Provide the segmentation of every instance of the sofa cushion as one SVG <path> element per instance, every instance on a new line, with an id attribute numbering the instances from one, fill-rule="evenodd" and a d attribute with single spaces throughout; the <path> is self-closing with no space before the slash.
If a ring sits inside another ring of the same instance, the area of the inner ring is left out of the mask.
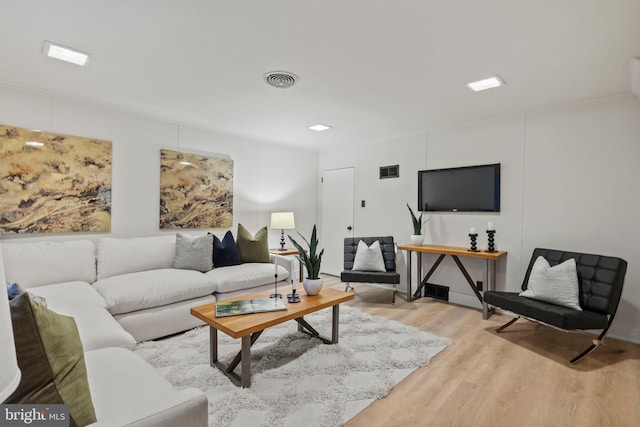
<path id="1" fill-rule="evenodd" d="M 244 263 L 241 265 L 231 266 L 214 269 L 204 274 L 215 284 L 218 293 L 223 293 L 241 290 L 249 289 L 274 282 L 275 269 L 275 265 L 270 263 Z M 284 280 L 289 277 L 289 273 L 287 269 L 282 266 L 278 266 L 278 281 Z"/>
<path id="2" fill-rule="evenodd" d="M 236 242 L 241 260 L 245 263 L 269 263 L 270 259 L 268 247 L 268 231 L 266 226 L 262 228 L 253 236 L 242 224 L 238 224 L 238 230 Z"/>
<path id="3" fill-rule="evenodd" d="M 216 291 L 217 285 L 211 278 L 197 271 L 168 268 L 120 275 L 97 281 L 93 285 L 105 300 L 107 310 L 114 315 L 165 305 L 211 294 Z"/>
<path id="4" fill-rule="evenodd" d="M 172 268 L 175 255 L 175 235 L 133 238 L 101 238 L 97 245 L 97 281 L 118 275 L 143 271 L 168 268 Z"/>
<path id="5" fill-rule="evenodd" d="M 210 271 L 213 267 L 213 235 L 207 235 L 196 237 L 177 233 L 176 237 L 175 258 L 174 256 L 173 267 L 179 269 L 188 269 L 203 272 Z"/>
<path id="6" fill-rule="evenodd" d="M 96 273 L 95 246 L 93 242 L 88 240 L 73 240 L 61 242 L 46 241 L 34 242 L 2 242 L 2 254 L 4 262 L 6 280 L 12 283 L 17 282 L 24 288 L 28 288 L 56 283 L 75 281 L 82 281 L 92 283 L 96 280 Z"/>
<path id="7" fill-rule="evenodd" d="M 88 383 L 83 347 L 73 318 L 60 315 L 33 301 L 29 293 L 23 293 L 11 301 L 11 314 L 18 364 L 22 373 L 20 384 L 13 394 L 7 399 L 5 403 L 64 404 L 69 405 L 70 415 L 70 425 L 75 426 L 83 426 L 96 421 L 96 417 Z"/>
<path id="8" fill-rule="evenodd" d="M 207 425 L 207 400 L 201 391 L 190 387 L 178 389 L 161 376 L 151 365 L 132 352 L 116 348 L 106 348 L 87 352 L 85 356 L 88 373 L 89 386 L 95 403 L 95 411 L 99 425 L 110 426 L 134 425 L 139 426 L 182 426 Z"/>
<path id="9" fill-rule="evenodd" d="M 133 312 L 115 315 L 114 319 L 138 342 L 155 339 L 171 335 L 201 326 L 205 323 L 189 313 L 191 308 L 212 303 L 216 301 L 217 297 L 213 295 L 207 295 L 202 297 L 174 303 L 166 305 Z"/>
<path id="10" fill-rule="evenodd" d="M 32 288 L 28 289 L 31 293 L 39 296 L 45 299 L 49 308 L 54 308 L 71 305 L 77 305 L 96 306 L 104 308 L 106 304 L 103 297 L 89 283 L 83 282 L 66 282 Z"/>
<path id="11" fill-rule="evenodd" d="M 71 305 L 49 308 L 59 314 L 71 317 L 75 320 L 84 351 L 88 351 L 101 348 L 110 347 L 119 347 L 131 350 L 136 347 L 136 341 L 132 335 L 126 331 L 114 317 L 104 308 L 91 305 Z"/>
<path id="12" fill-rule="evenodd" d="M 227 231 L 222 240 L 222 242 L 215 234 L 213 237 L 213 259 L 214 267 L 216 268 L 242 264 L 242 261 L 240 257 L 236 243 L 231 232 L 232 231 Z"/>

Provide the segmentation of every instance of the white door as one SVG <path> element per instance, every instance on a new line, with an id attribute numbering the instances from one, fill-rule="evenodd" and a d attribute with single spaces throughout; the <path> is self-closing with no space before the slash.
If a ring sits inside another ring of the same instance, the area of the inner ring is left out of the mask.
<path id="1" fill-rule="evenodd" d="M 320 246 L 325 249 L 321 266 L 321 273 L 339 276 L 343 269 L 344 237 L 353 237 L 354 203 L 354 167 L 342 169 L 326 170 L 322 172 L 322 209 L 321 213 L 322 225 Z"/>

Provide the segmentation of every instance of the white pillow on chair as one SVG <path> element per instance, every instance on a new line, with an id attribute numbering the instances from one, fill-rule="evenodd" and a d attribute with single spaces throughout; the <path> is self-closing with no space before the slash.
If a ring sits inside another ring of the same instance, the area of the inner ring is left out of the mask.
<path id="1" fill-rule="evenodd" d="M 539 256 L 536 260 L 532 268 L 527 285 L 527 289 L 519 294 L 521 296 L 554 304 L 582 311 L 579 302 L 579 287 L 576 263 L 573 258 L 552 267 L 544 257 Z"/>
<path id="2" fill-rule="evenodd" d="M 381 248 L 379 241 L 375 241 L 369 246 L 362 240 L 360 240 L 357 249 L 352 270 L 363 271 L 372 271 L 385 272 L 386 270 Z"/>

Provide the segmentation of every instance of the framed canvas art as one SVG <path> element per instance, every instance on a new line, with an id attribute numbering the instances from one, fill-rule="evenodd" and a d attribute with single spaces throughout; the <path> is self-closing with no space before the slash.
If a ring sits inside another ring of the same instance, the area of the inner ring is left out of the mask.
<path id="1" fill-rule="evenodd" d="M 111 227 L 112 142 L 105 140 L 47 132 L 41 132 L 13 126 L 0 125 L 0 231 L 12 233 L 59 233 L 82 232 L 109 232 Z"/>
<path id="2" fill-rule="evenodd" d="M 230 228 L 233 224 L 233 160 L 229 159 L 163 149 L 160 153 L 160 229 L 169 229 Z"/>

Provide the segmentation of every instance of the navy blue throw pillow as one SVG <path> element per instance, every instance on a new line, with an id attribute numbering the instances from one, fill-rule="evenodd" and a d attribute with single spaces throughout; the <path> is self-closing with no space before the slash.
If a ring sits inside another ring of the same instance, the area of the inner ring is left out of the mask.
<path id="1" fill-rule="evenodd" d="M 222 241 L 218 237 L 214 235 L 213 248 L 213 258 L 214 268 L 243 264 L 231 231 L 227 231 Z"/>

